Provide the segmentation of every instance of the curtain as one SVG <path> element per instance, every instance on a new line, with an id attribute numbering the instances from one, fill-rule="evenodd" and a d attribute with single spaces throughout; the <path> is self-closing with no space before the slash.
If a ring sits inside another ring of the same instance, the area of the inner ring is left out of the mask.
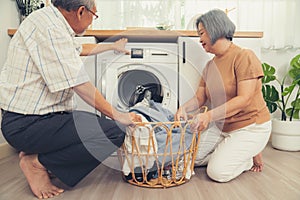
<path id="1" fill-rule="evenodd" d="M 159 25 L 167 25 L 174 29 L 180 26 L 181 21 L 180 14 L 180 10 L 181 0 L 97 0 L 97 9 L 100 16 L 100 20 L 93 22 L 93 28 L 108 29 L 125 29 L 135 27 L 149 27 L 154 28 Z"/>
<path id="2" fill-rule="evenodd" d="M 262 41 L 263 41 L 263 48 L 268 49 L 277 49 L 300 48 L 300 11 L 299 13 L 300 4 L 300 0 L 226 0 L 228 1 L 220 0 L 215 0 L 211 1 L 207 0 L 184 0 L 185 12 L 185 23 L 187 24 L 186 29 L 195 29 L 193 22 L 195 18 L 211 9 L 217 8 L 226 11 L 228 15 L 235 24 L 237 31 L 262 31 L 264 34 Z"/>
<path id="3" fill-rule="evenodd" d="M 235 24 L 237 31 L 262 31 L 264 34 L 262 41 L 263 48 L 268 49 L 277 49 L 300 48 L 300 0 L 97 0 L 97 4 L 98 12 L 100 16 L 100 20 L 93 23 L 93 28 L 102 29 L 125 29 L 131 27 L 150 27 L 154 28 L 160 25 L 167 25 L 175 30 L 181 30 L 186 29 L 191 30 L 195 30 L 194 23 L 195 19 L 202 14 L 212 9 L 217 8 L 226 11 L 228 15 Z"/>
<path id="4" fill-rule="evenodd" d="M 300 11 L 299 13 L 300 5 L 300 0 L 266 0 L 262 1 L 256 0 L 239 0 L 237 6 L 237 13 L 235 17 L 237 24 L 237 30 L 243 30 L 248 31 L 255 30 L 259 30 L 264 32 L 263 43 L 263 48 L 270 49 L 279 49 L 296 48 L 300 48 Z"/>

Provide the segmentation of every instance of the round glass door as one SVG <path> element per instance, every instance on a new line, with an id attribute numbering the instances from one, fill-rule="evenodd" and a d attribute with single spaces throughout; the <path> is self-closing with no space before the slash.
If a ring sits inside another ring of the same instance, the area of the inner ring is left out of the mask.
<path id="1" fill-rule="evenodd" d="M 144 99 L 146 90 L 151 92 L 151 99 L 157 102 L 161 103 L 163 98 L 162 87 L 160 82 L 158 78 L 152 73 L 148 71 L 142 70 L 130 70 L 120 74 L 118 80 L 118 96 L 120 101 L 124 106 L 128 108 L 133 106 L 137 103 L 142 101 Z"/>

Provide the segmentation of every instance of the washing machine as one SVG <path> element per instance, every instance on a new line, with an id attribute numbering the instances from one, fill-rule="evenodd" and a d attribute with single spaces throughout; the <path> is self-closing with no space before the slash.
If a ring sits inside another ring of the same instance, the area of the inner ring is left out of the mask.
<path id="1" fill-rule="evenodd" d="M 178 107 L 178 43 L 127 43 L 126 48 L 132 53 L 128 55 L 114 51 L 108 51 L 97 55 L 97 78 L 98 82 L 97 86 L 108 102 L 120 111 L 126 112 L 137 103 L 143 100 L 145 91 L 151 91 L 151 99 L 159 103 L 164 107 L 175 113 Z"/>

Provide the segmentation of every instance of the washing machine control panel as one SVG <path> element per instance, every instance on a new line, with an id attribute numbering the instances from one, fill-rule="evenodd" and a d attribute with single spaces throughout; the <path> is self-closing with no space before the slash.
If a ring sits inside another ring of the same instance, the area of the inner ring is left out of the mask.
<path id="1" fill-rule="evenodd" d="M 141 60 L 144 56 L 144 53 L 143 48 L 131 48 L 131 58 L 141 58 Z"/>

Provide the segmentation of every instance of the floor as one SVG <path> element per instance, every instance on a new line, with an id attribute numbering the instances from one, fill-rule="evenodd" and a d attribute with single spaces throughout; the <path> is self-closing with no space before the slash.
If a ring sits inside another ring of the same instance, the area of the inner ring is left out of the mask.
<path id="1" fill-rule="evenodd" d="M 205 167 L 195 168 L 195 174 L 190 181 L 182 185 L 165 189 L 159 189 L 145 188 L 134 186 L 123 181 L 120 171 L 106 166 L 107 164 L 116 168 L 117 163 L 110 159 L 98 167 L 77 185 L 73 189 L 68 189 L 61 195 L 52 199 L 59 200 L 97 200 L 101 199 L 110 200 L 134 200 L 141 199 L 146 200 L 150 199 L 163 200 L 174 199 L 199 200 L 203 199 L 208 200 L 241 200 L 300 200 L 300 152 L 290 152 L 280 151 L 273 148 L 268 144 L 263 153 L 265 165 L 263 172 L 259 173 L 249 172 L 245 172 L 237 178 L 227 183 L 219 183 L 211 181 L 207 176 L 205 171 Z M 18 166 L 18 156 L 14 155 L 0 160 L 0 200 L 29 200 L 36 199 L 31 192 L 26 180 Z"/>

